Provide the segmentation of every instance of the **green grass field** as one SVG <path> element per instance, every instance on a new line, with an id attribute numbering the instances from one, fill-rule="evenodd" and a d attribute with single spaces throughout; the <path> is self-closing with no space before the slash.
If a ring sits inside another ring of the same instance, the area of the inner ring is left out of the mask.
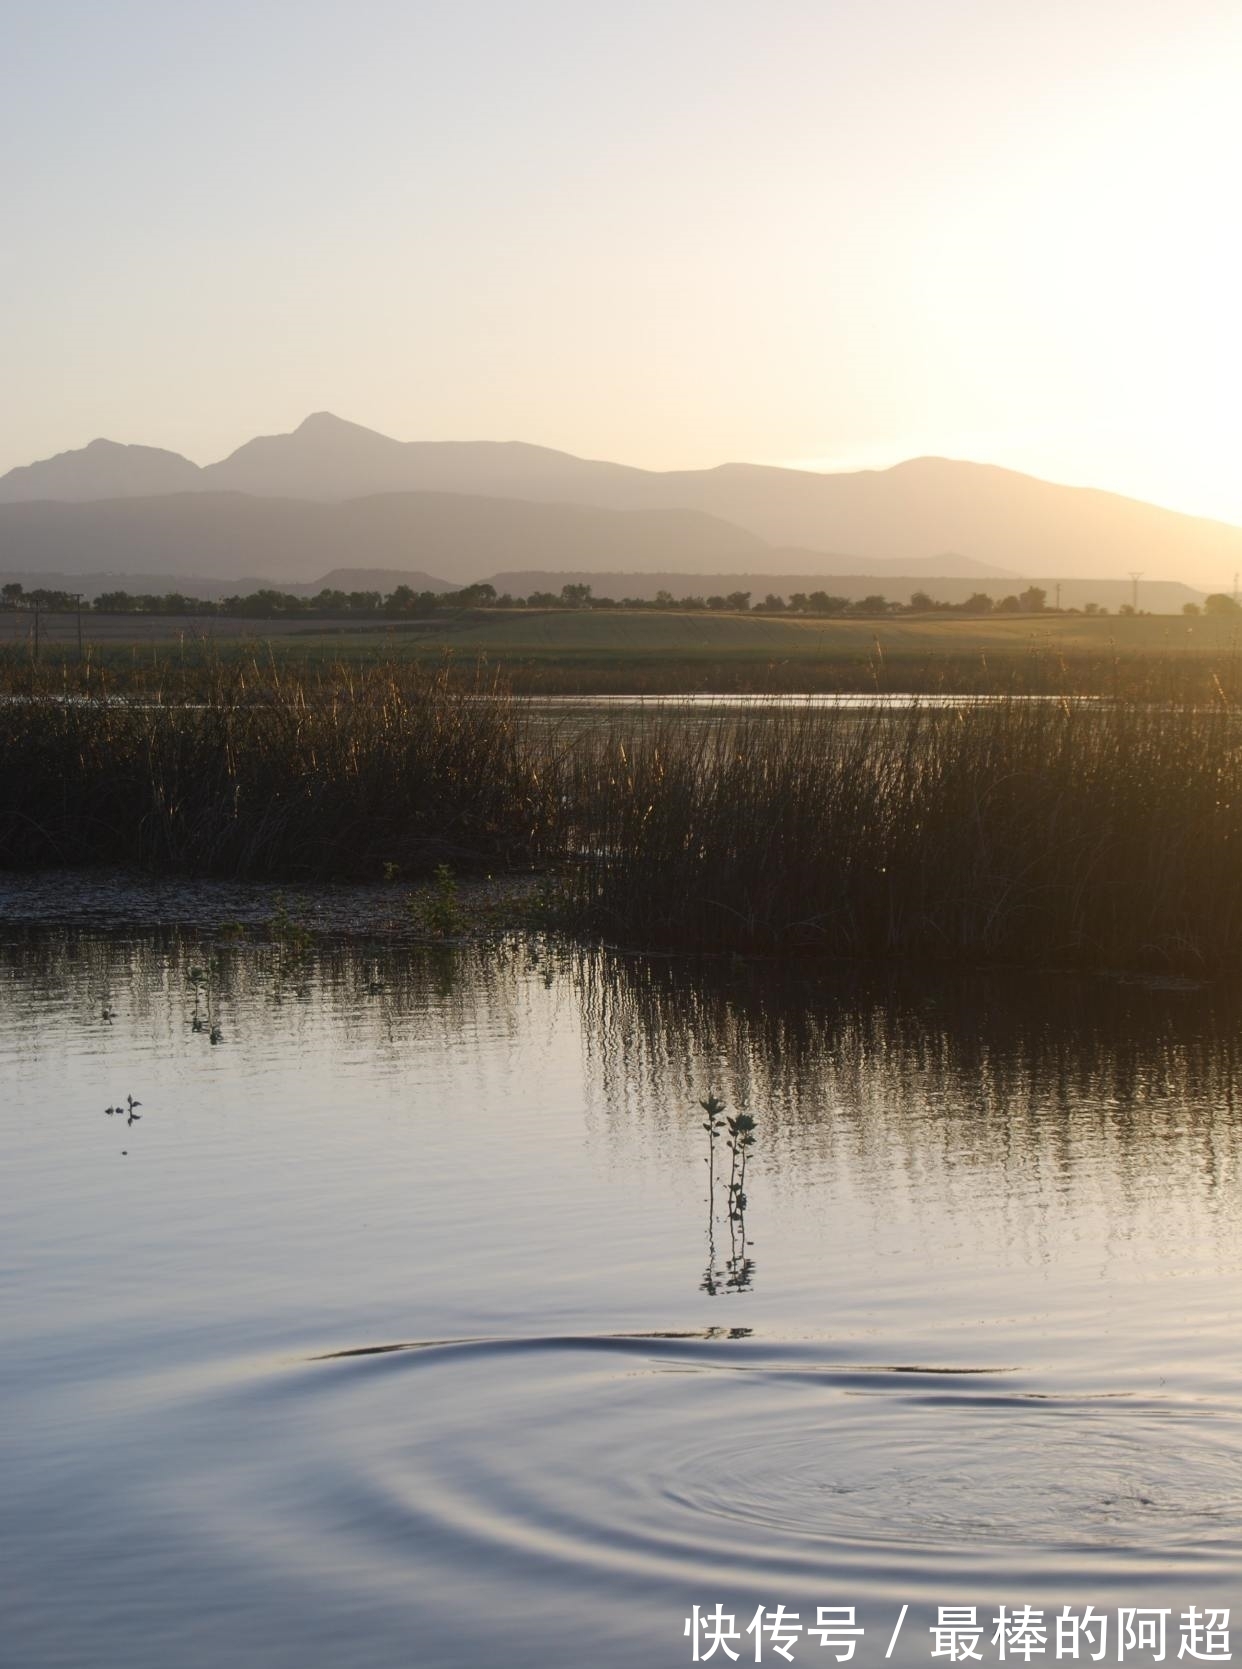
<path id="1" fill-rule="evenodd" d="M 1211 618 L 1147 617 L 1004 616 L 968 619 L 920 615 L 887 619 L 786 617 L 716 613 L 585 611 L 478 611 L 449 628 L 436 627 L 416 639 L 419 652 L 468 649 L 502 657 L 751 655 L 869 659 L 878 643 L 891 658 L 964 657 L 1064 648 L 1068 652 L 1105 653 L 1114 648 L 1128 654 L 1191 650 L 1219 655 L 1241 642 L 1237 625 Z"/>
<path id="2" fill-rule="evenodd" d="M 398 629 L 289 636 L 284 652 L 358 657 L 366 653 L 438 660 L 448 654 L 471 664 L 481 657 L 510 676 L 517 687 L 550 693 L 675 693 L 691 691 L 865 691 L 877 688 L 919 690 L 1077 690 L 1083 693 L 1202 697 L 1220 683 L 1232 692 L 1242 685 L 1242 635 L 1230 621 L 1176 617 L 1050 617 L 839 619 L 620 611 L 478 612 L 419 631 Z"/>
<path id="3" fill-rule="evenodd" d="M 579 693 L 721 689 L 847 690 L 876 688 L 1054 688 L 1067 684 L 1093 692 L 1107 689 L 1118 668 L 1124 668 L 1128 689 L 1156 691 L 1158 679 L 1205 685 L 1214 672 L 1231 690 L 1242 683 L 1242 620 L 1175 616 L 1049 616 L 825 618 L 619 610 L 475 611 L 432 621 L 368 622 L 89 615 L 84 621 L 84 641 L 97 660 L 118 666 L 160 654 L 184 660 L 261 648 L 287 660 L 349 659 L 483 660 L 510 673 L 520 687 Z M 69 615 L 44 617 L 43 657 L 76 656 L 76 620 Z M 9 655 L 29 655 L 30 643 L 9 631 Z"/>

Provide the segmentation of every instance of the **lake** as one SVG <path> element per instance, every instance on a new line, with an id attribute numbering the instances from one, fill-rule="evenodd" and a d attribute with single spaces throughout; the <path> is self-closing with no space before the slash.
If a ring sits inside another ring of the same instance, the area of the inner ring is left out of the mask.
<path id="1" fill-rule="evenodd" d="M 1187 1607 L 1230 1607 L 1242 1552 L 1238 1045 L 1242 992 L 1175 981 L 782 967 L 632 958 L 530 938 L 427 950 L 384 936 L 374 889 L 310 899 L 314 925 L 355 930 L 270 943 L 264 889 L 181 889 L 195 925 L 167 928 L 172 890 L 128 892 L 70 878 L 5 889 L 0 937 L 0 1075 L 5 1086 L 0 1471 L 1 1659 L 22 1669 L 274 1669 L 677 1664 L 692 1662 L 694 1607 L 735 1617 L 734 1651 L 754 1662 L 756 1607 L 800 1613 L 794 1663 L 836 1662 L 838 1648 L 806 1633 L 819 1607 L 854 1607 L 858 1665 L 929 1663 L 939 1606 L 976 1606 L 987 1664 L 998 1607 L 1043 1609 L 1050 1662 L 1060 1608 L 1107 1613 L 1102 1662 L 1154 1660 L 1124 1640 L 1129 1608 L 1167 1610 L 1168 1661 L 1177 1657 Z M 711 1093 L 756 1120 L 740 1219 L 730 1214 L 727 1129 L 710 1146 L 699 1102 Z M 788 1662 L 761 1631 L 761 1661 Z"/>

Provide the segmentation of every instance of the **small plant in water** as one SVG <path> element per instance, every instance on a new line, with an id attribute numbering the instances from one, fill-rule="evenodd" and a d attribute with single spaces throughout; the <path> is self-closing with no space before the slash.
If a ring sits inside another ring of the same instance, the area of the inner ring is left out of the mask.
<path id="1" fill-rule="evenodd" d="M 747 1113 L 742 1112 L 727 1120 L 732 1158 L 729 1201 L 729 1220 L 731 1243 L 731 1254 L 728 1264 L 727 1286 L 736 1292 L 746 1289 L 752 1284 L 754 1264 L 747 1252 L 745 1217 L 746 1206 L 745 1177 L 748 1154 L 754 1143 L 755 1118 Z"/>
<path id="2" fill-rule="evenodd" d="M 746 1208 L 745 1173 L 748 1153 L 754 1144 L 755 1119 L 748 1113 L 742 1112 L 727 1121 L 730 1139 L 728 1145 L 732 1155 L 729 1208 L 730 1216 L 739 1219 Z"/>
<path id="3" fill-rule="evenodd" d="M 699 1288 L 714 1297 L 718 1291 L 721 1276 L 716 1267 L 714 1194 L 715 1190 L 716 1144 L 718 1135 L 725 1127 L 725 1104 L 712 1093 L 698 1103 L 706 1116 L 701 1126 L 708 1136 L 708 1154 L 705 1161 L 709 1167 L 708 1213 L 707 1231 L 708 1241 L 708 1263 Z"/>
<path id="4" fill-rule="evenodd" d="M 268 922 L 268 928 L 273 938 L 279 940 L 296 954 L 306 950 L 311 942 L 311 931 L 292 915 L 283 892 L 277 892 L 273 899 L 273 910 Z"/>
<path id="5" fill-rule="evenodd" d="M 709 1093 L 708 1097 L 700 1101 L 699 1105 L 706 1115 L 702 1128 L 708 1133 L 709 1154 L 706 1161 L 709 1166 L 709 1212 L 714 1216 L 715 1145 L 718 1133 L 725 1127 L 724 1113 L 726 1105 L 713 1094 Z"/>
<path id="6" fill-rule="evenodd" d="M 708 1138 L 709 1189 L 708 1194 L 708 1264 L 699 1288 L 713 1296 L 719 1292 L 722 1284 L 730 1291 L 746 1290 L 753 1282 L 754 1264 L 747 1252 L 745 1213 L 748 1202 L 745 1187 L 747 1160 L 755 1142 L 756 1119 L 745 1111 L 728 1117 L 724 1103 L 713 1092 L 698 1103 L 705 1116 L 701 1126 Z M 731 1248 L 724 1270 L 717 1270 L 715 1243 L 715 1177 L 717 1142 L 721 1132 L 727 1132 L 727 1144 L 731 1157 L 727 1196 L 727 1211 Z"/>
<path id="7" fill-rule="evenodd" d="M 410 894 L 405 905 L 416 926 L 428 935 L 438 939 L 448 939 L 460 936 L 464 926 L 464 922 L 456 880 L 448 863 L 442 863 L 436 868 L 429 895 Z"/>
<path id="8" fill-rule="evenodd" d="M 207 995 L 208 1009 L 210 1014 L 210 1000 L 209 977 L 207 970 L 197 964 L 186 970 L 186 982 L 192 988 L 194 996 L 194 1006 L 191 1018 L 191 1029 L 196 1033 L 203 1031 L 208 1023 L 204 1019 L 200 1009 L 205 990 Z"/>
<path id="9" fill-rule="evenodd" d="M 447 864 L 443 863 L 436 868 L 433 896 L 428 914 L 429 925 L 438 937 L 449 937 L 461 932 L 462 920 L 457 885 L 451 869 Z"/>
<path id="10" fill-rule="evenodd" d="M 204 1033 L 208 1035 L 210 1043 L 214 1045 L 222 1042 L 223 1034 L 217 1015 L 216 1003 L 220 971 L 219 960 L 213 958 L 206 967 L 193 963 L 185 973 L 186 984 L 193 990 L 194 1004 L 190 1019 L 191 1030 L 196 1034 Z"/>

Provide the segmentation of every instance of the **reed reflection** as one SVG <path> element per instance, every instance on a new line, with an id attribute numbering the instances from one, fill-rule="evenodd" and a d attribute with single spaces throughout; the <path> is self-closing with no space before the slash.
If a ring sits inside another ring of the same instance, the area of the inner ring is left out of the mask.
<path id="1" fill-rule="evenodd" d="M 399 943 L 319 937 L 301 930 L 281 931 L 232 924 L 202 930 L 145 930 L 137 934 L 13 927 L 0 945 L 0 980 L 27 993 L 26 1012 L 45 1021 L 9 1035 L 9 1047 L 31 1056 L 55 1045 L 55 1022 L 87 1035 L 93 1028 L 119 1041 L 135 1028 L 150 1042 L 182 1031 L 217 1047 L 226 1043 L 248 1051 L 262 1050 L 265 1037 L 314 1031 L 322 1048 L 370 1046 L 378 1067 L 398 1065 L 412 1025 L 433 1026 L 446 1041 L 467 1035 L 482 1019 L 516 1043 L 523 1030 L 521 993 L 530 962 L 525 948 L 509 941 L 481 948 L 446 945 L 414 950 Z"/>
<path id="2" fill-rule="evenodd" d="M 901 1197 L 968 1214 L 982 1197 L 1011 1205 L 1009 1233 L 1038 1236 L 1055 1213 L 1071 1226 L 1088 1207 L 1128 1220 L 1181 1214 L 1196 1237 L 1239 1231 L 1240 1134 L 1236 1092 L 1242 989 L 1064 975 L 837 970 L 816 976 L 736 961 L 705 964 L 626 957 L 523 936 L 431 950 L 373 940 L 220 931 L 111 935 L 92 931 L 12 929 L 0 947 L 0 980 L 29 994 L 6 1046 L 18 1057 L 60 1048 L 65 1032 L 117 1042 L 136 1028 L 148 1049 L 187 1034 L 218 1062 L 236 1052 L 259 1062 L 273 1039 L 312 1041 L 321 1060 L 345 1052 L 356 1065 L 390 1075 L 408 1072 L 411 1048 L 453 1045 L 451 1095 L 465 1117 L 494 1120 L 483 1100 L 485 1054 L 494 1062 L 487 1095 L 507 1072 L 517 1099 L 538 1099 L 537 1064 L 549 1049 L 582 1050 L 584 1119 L 591 1144 L 624 1144 L 626 1168 L 658 1166 L 701 1178 L 705 1089 L 722 1105 L 721 1173 L 708 1185 L 709 1285 L 744 1291 L 754 1277 L 744 1217 L 751 1178 L 731 1175 L 728 1142 L 760 1134 L 758 1148 L 740 1150 L 762 1185 L 766 1224 L 768 1180 L 788 1194 L 832 1184 L 869 1203 L 877 1220 Z M 741 1114 L 759 1120 L 747 1132 L 726 1125 Z"/>
<path id="3" fill-rule="evenodd" d="M 765 1109 L 763 1164 L 793 1185 L 810 1176 L 843 1178 L 881 1204 L 903 1186 L 965 1211 L 979 1192 L 1066 1211 L 1101 1202 L 1122 1213 L 1206 1210 L 1202 1225 L 1235 1221 L 1240 1139 L 1236 1092 L 1242 990 L 1169 981 L 982 972 L 967 975 L 901 971 L 865 974 L 845 969 L 817 978 L 736 962 L 701 964 L 599 953 L 577 959 L 587 1053 L 609 1107 L 632 1109 L 663 1154 L 678 1150 L 680 1107 L 692 1104 L 706 1064 L 723 1100 Z"/>

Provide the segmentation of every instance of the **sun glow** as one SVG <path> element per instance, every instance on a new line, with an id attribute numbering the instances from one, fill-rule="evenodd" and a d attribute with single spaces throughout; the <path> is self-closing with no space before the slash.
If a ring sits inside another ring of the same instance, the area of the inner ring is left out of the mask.
<path id="1" fill-rule="evenodd" d="M 26 138 L 0 269 L 0 296 L 22 327 L 6 343 L 0 470 L 103 436 L 163 445 L 208 462 L 256 431 L 279 432 L 326 407 L 407 438 L 514 438 L 658 469 L 707 467 L 728 459 L 772 460 L 817 468 L 882 467 L 918 453 L 971 458 L 1242 522 L 1242 243 L 1235 207 L 1242 142 L 1242 20 L 1235 0 L 1088 0 L 1031 8 L 985 0 L 889 0 L 873 7 L 723 4 L 708 77 L 696 7 L 660 8 L 658 34 L 611 8 L 541 7 L 542 29 L 511 8 L 482 54 L 460 8 L 394 8 L 393 37 L 353 42 L 352 85 L 368 89 L 341 130 L 324 126 L 318 89 L 336 86 L 341 44 L 328 18 L 279 0 L 250 10 L 243 81 L 232 31 L 204 23 L 203 52 L 186 55 L 177 7 L 142 20 L 145 66 L 116 58 L 117 29 L 86 15 L 73 79 L 49 7 L 24 13 L 26 66 L 6 117 Z M 221 84 L 233 88 L 235 121 L 207 144 Z M 198 182 L 192 215 L 177 206 L 189 177 Z M 307 75 L 286 81 L 292 38 Z M 90 284 L 81 283 L 82 240 L 92 247 Z"/>
<path id="2" fill-rule="evenodd" d="M 1178 58 L 1140 74 L 1074 89 L 1046 126 L 1000 135 L 929 197 L 922 215 L 911 282 L 925 389 L 917 418 L 859 445 L 813 447 L 778 460 L 788 466 L 824 470 L 882 468 L 920 453 L 984 460 L 1074 484 L 1094 485 L 1201 514 L 1242 523 L 1242 308 L 1242 231 L 1236 211 L 1238 167 L 1242 154 L 1242 21 L 1188 44 Z"/>

